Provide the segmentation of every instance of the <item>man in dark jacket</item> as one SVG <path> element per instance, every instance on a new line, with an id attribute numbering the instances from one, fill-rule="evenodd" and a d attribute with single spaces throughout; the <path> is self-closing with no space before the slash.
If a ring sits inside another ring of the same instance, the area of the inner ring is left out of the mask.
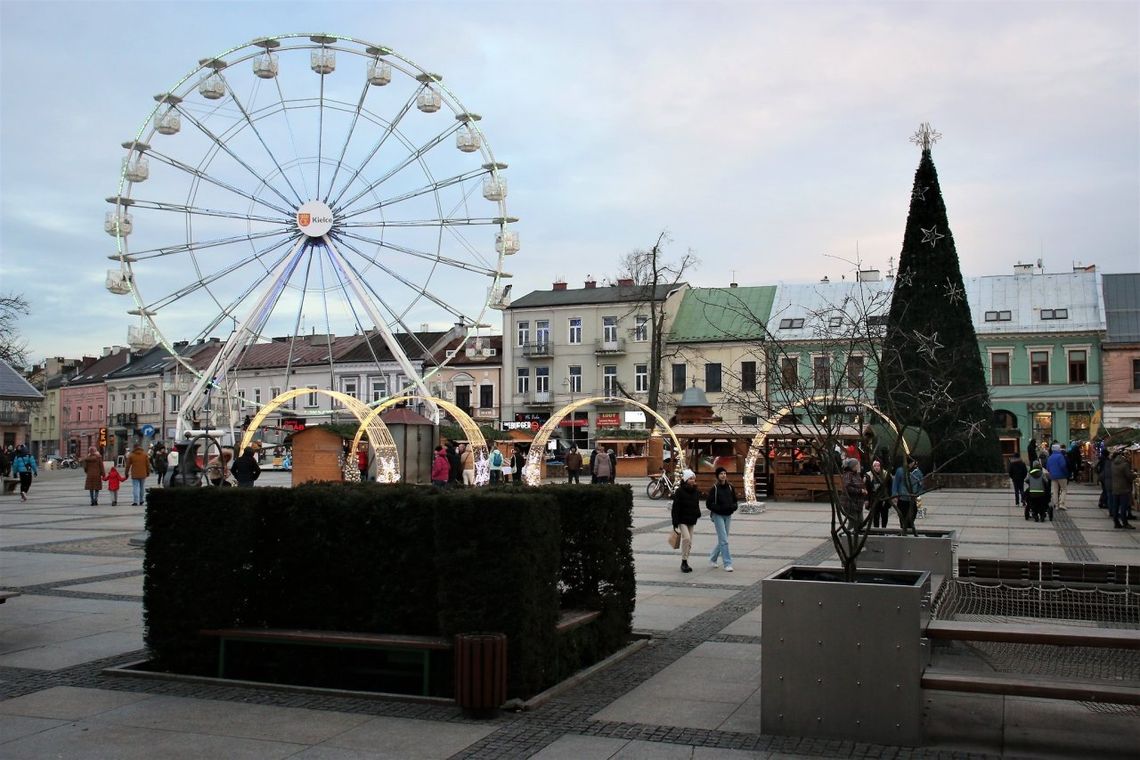
<path id="1" fill-rule="evenodd" d="M 583 465 L 583 458 L 576 446 L 571 446 L 570 450 L 565 459 L 565 466 L 567 477 L 567 483 L 580 484 L 579 476 Z"/>
<path id="2" fill-rule="evenodd" d="M 717 467 L 716 472 L 716 481 L 708 493 L 706 504 L 717 534 L 717 544 L 709 558 L 709 566 L 716 569 L 718 558 L 722 558 L 725 572 L 734 572 L 728 539 L 732 514 L 737 510 L 738 500 L 734 487 L 728 482 L 727 471 L 724 467 Z"/>
<path id="3" fill-rule="evenodd" d="M 680 533 L 682 554 L 681 571 L 685 573 L 693 572 L 687 561 L 691 550 L 693 529 L 700 516 L 700 494 L 696 485 L 696 474 L 691 470 L 687 469 L 682 472 L 681 483 L 674 493 L 671 512 L 673 530 Z"/>
<path id="4" fill-rule="evenodd" d="M 1018 453 L 1014 453 L 1008 468 L 1008 474 L 1012 482 L 1015 498 L 1015 506 L 1024 505 L 1025 514 L 1025 518 L 1029 520 L 1029 506 L 1025 498 L 1024 491 L 1024 486 L 1025 480 L 1028 474 L 1028 468 L 1025 463 L 1020 457 Z"/>
<path id="5" fill-rule="evenodd" d="M 455 441 L 449 440 L 447 446 L 446 455 L 449 465 L 449 476 L 448 481 L 449 485 L 462 485 L 462 466 L 457 445 Z"/>

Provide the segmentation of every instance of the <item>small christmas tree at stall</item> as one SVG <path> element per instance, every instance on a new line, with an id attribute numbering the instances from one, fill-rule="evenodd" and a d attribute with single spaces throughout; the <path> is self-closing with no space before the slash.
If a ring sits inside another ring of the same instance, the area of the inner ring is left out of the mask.
<path id="1" fill-rule="evenodd" d="M 935 468 L 957 472 L 996 472 L 1001 470 L 1000 448 L 992 430 L 992 410 L 955 244 L 930 148 L 942 136 L 925 122 L 911 140 L 921 147 L 921 159 L 915 175 L 894 293 L 886 326 L 875 401 L 901 425 L 922 425 L 933 443 L 932 458 Z"/>

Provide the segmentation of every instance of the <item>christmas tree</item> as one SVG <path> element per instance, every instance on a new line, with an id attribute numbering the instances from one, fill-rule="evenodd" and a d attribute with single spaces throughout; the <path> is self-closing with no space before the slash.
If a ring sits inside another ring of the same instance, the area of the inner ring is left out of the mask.
<path id="1" fill-rule="evenodd" d="M 921 160 L 916 171 L 894 290 L 879 361 L 875 403 L 899 424 L 923 429 L 932 440 L 932 461 L 925 466 L 955 472 L 995 472 L 1001 469 L 1000 448 L 992 430 L 992 410 L 955 245 L 931 153 L 931 146 L 941 136 L 925 123 L 911 140 L 922 148 Z"/>

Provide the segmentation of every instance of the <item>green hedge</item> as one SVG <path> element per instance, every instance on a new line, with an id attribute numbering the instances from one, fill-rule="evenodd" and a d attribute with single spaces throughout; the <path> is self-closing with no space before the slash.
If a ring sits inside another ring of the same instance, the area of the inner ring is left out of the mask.
<path id="1" fill-rule="evenodd" d="M 148 647 L 163 666 L 175 671 L 211 673 L 216 663 L 216 642 L 199 638 L 199 629 L 237 627 L 303 628 L 451 636 L 461 632 L 496 631 L 509 635 L 510 696 L 528 697 L 624 646 L 630 633 L 634 595 L 631 524 L 632 494 L 627 486 L 552 486 L 525 490 L 507 488 L 443 491 L 412 485 L 313 484 L 292 489 L 158 489 L 148 498 L 144 598 Z M 554 628 L 561 608 L 602 610 L 600 620 L 557 638 Z"/>

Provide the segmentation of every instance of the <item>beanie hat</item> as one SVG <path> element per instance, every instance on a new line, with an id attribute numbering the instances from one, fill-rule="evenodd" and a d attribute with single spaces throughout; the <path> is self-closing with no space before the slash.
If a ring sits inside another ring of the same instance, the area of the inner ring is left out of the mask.
<path id="1" fill-rule="evenodd" d="M 715 475 L 718 476 L 722 473 L 728 474 L 726 468 L 722 467 L 717 467 L 715 471 Z"/>
<path id="2" fill-rule="evenodd" d="M 683 482 L 696 477 L 694 472 L 690 469 L 685 469 L 682 473 L 681 478 L 682 482 Z"/>

